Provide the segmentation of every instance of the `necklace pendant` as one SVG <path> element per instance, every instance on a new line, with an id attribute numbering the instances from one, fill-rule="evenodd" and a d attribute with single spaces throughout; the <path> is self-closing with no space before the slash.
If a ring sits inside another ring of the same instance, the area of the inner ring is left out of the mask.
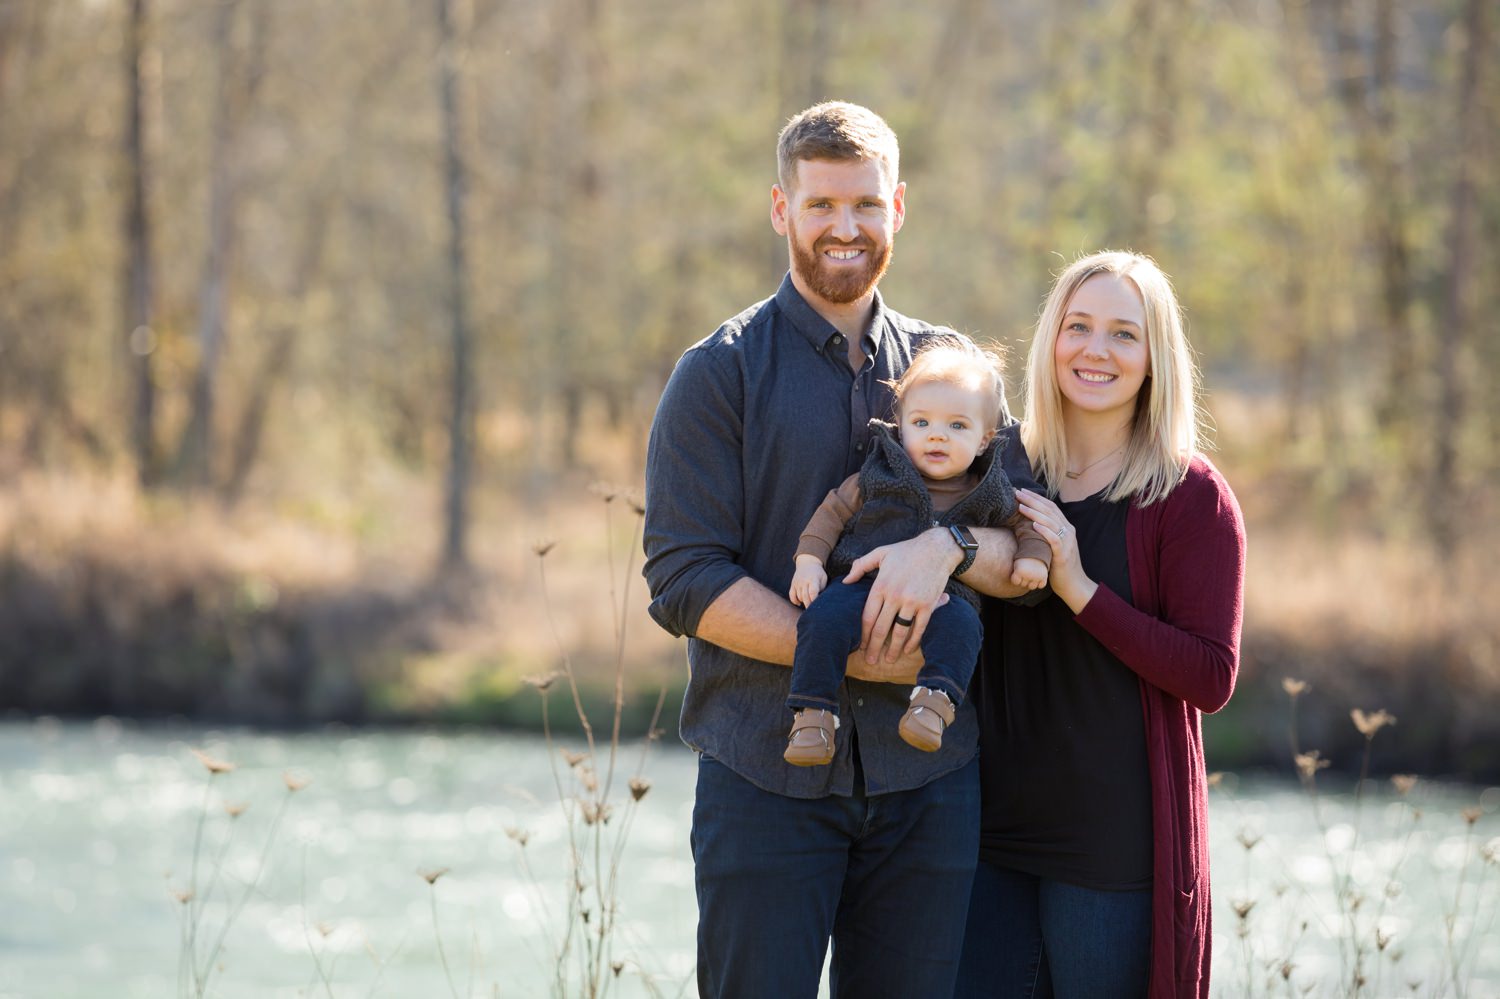
<path id="1" fill-rule="evenodd" d="M 1065 470 L 1065 476 L 1069 479 L 1078 479 L 1082 475 L 1082 471 L 1076 472 Z"/>

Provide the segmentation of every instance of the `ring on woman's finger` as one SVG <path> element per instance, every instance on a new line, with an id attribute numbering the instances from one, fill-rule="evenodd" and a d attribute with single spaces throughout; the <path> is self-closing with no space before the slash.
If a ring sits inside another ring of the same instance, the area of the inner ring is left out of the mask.
<path id="1" fill-rule="evenodd" d="M 894 624 L 897 625 L 908 628 L 912 627 L 914 623 L 914 619 L 908 618 L 904 618 L 898 614 L 894 618 Z"/>
<path id="2" fill-rule="evenodd" d="M 1062 526 L 1058 528 L 1057 533 L 1060 539 L 1066 538 L 1067 533 L 1067 526 Z"/>

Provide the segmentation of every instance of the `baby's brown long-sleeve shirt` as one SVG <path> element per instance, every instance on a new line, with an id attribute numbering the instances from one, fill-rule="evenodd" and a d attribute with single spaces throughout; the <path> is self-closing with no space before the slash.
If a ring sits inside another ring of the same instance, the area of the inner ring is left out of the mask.
<path id="1" fill-rule="evenodd" d="M 862 499 L 859 487 L 860 474 L 856 473 L 828 493 L 807 524 L 800 537 L 796 555 L 812 554 L 825 566 L 845 527 L 862 508 Z M 948 479 L 940 480 L 923 479 L 933 503 L 933 509 L 939 513 L 949 510 L 978 486 L 980 478 L 971 472 Z M 1028 518 L 1018 512 L 1003 524 L 1015 532 L 1017 539 L 1016 558 L 1028 557 L 1038 559 L 1050 568 L 1051 546 L 1038 534 Z"/>

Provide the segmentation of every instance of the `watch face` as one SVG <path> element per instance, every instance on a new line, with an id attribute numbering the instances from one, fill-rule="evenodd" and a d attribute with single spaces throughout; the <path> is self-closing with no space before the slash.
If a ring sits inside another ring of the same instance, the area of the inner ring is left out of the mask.
<path id="1" fill-rule="evenodd" d="M 961 525 L 953 525 L 952 532 L 958 544 L 966 550 L 977 550 L 978 546 L 977 541 L 968 527 Z"/>

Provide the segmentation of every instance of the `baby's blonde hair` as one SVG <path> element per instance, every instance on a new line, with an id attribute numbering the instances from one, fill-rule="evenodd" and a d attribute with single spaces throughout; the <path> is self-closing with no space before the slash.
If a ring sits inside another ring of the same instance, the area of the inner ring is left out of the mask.
<path id="1" fill-rule="evenodd" d="M 999 346 L 995 344 L 980 344 L 950 331 L 928 341 L 916 354 L 903 375 L 892 384 L 898 412 L 907 391 L 914 385 L 927 382 L 942 382 L 985 393 L 993 399 L 994 407 L 986 430 L 997 429 L 1007 414 L 1003 376 L 1004 365 Z"/>

